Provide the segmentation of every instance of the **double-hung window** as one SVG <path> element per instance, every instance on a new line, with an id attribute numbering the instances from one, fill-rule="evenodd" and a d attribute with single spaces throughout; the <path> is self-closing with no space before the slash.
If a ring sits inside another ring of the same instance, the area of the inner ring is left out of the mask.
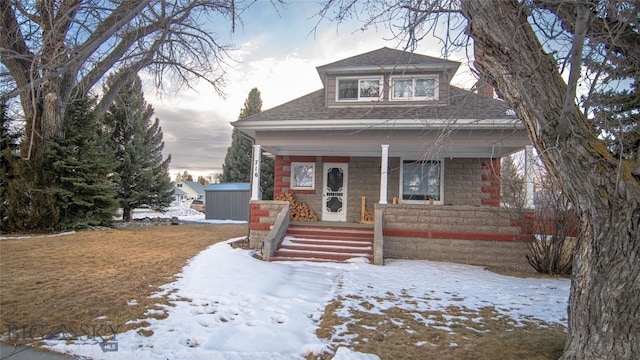
<path id="1" fill-rule="evenodd" d="M 373 77 L 369 78 L 337 78 L 337 101 L 371 101 L 380 100 L 382 96 L 382 77 Z"/>
<path id="2" fill-rule="evenodd" d="M 411 101 L 412 100 L 438 100 L 439 90 L 438 75 L 427 75 L 429 76 L 414 77 L 396 76 L 391 78 L 391 100 Z"/>
<path id="3" fill-rule="evenodd" d="M 401 192 L 403 201 L 428 201 L 433 200 L 434 203 L 442 204 L 442 161 L 422 161 L 404 160 L 402 164 L 402 173 Z"/>

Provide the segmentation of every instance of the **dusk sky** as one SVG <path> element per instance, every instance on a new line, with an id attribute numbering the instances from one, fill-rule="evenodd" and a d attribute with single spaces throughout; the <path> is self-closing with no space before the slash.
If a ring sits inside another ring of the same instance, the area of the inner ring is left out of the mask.
<path id="1" fill-rule="evenodd" d="M 319 19 L 313 16 L 320 10 L 320 5 L 314 0 L 295 0 L 285 7 L 274 8 L 270 1 L 258 0 L 242 17 L 243 24 L 237 24 L 235 32 L 231 34 L 231 24 L 227 21 L 217 25 L 219 40 L 233 45 L 235 49 L 230 55 L 238 62 L 230 61 L 224 89 L 225 98 L 219 97 L 209 84 L 192 84 L 198 92 L 184 89 L 177 94 L 165 94 L 160 97 L 152 87 L 145 90 L 145 98 L 154 108 L 163 130 L 165 146 L 164 154 L 172 156 L 170 175 L 173 180 L 177 173 L 186 170 L 193 175 L 207 175 L 221 171 L 227 149 L 231 141 L 232 121 L 236 120 L 250 90 L 255 87 L 260 91 L 264 111 L 321 88 L 322 84 L 315 67 L 383 47 L 398 48 L 398 40 L 390 40 L 391 32 L 383 28 L 361 32 L 356 22 L 337 26 L 324 20 L 315 35 L 313 31 Z M 467 89 L 474 85 L 474 81 L 467 65 L 469 61 L 464 52 L 453 53 L 449 58 L 463 63 L 452 83 Z M 442 57 L 442 45 L 435 39 L 425 39 L 416 51 L 421 54 Z"/>

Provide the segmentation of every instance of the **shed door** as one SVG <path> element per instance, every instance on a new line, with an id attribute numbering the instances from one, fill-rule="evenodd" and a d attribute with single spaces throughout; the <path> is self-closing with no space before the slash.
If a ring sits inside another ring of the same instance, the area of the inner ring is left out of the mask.
<path id="1" fill-rule="evenodd" d="M 346 221 L 348 170 L 348 163 L 324 163 L 323 170 L 323 202 L 322 221 Z"/>

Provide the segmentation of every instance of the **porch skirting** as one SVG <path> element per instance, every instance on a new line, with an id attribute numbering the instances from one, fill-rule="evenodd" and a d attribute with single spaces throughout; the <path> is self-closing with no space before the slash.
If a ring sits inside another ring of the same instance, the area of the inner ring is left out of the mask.
<path id="1" fill-rule="evenodd" d="M 383 258 L 418 259 L 459 263 L 475 265 L 503 267 L 525 271 L 531 269 L 525 257 L 528 250 L 519 226 L 511 221 L 507 213 L 498 208 L 485 206 L 441 206 L 418 204 L 375 204 L 376 212 L 380 215 L 376 217 L 376 228 L 382 228 L 382 238 L 381 245 Z M 279 212 L 288 203 L 279 201 L 251 201 L 250 245 L 257 249 L 270 230 Z"/>
<path id="2" fill-rule="evenodd" d="M 441 239 L 394 237 L 384 237 L 384 258 L 409 259 L 439 261 L 494 267 L 507 268 L 520 271 L 534 271 L 526 260 L 527 248 L 527 243 L 522 242 L 489 241 L 475 240 Z"/>
<path id="3" fill-rule="evenodd" d="M 385 205 L 377 203 L 376 208 L 383 212 L 384 258 L 418 259 L 459 263 L 475 265 L 503 267 L 520 270 L 529 270 L 530 266 L 526 260 L 527 244 L 521 235 L 521 228 L 511 221 L 509 214 L 499 208 L 484 206 L 431 206 L 418 204 Z"/>

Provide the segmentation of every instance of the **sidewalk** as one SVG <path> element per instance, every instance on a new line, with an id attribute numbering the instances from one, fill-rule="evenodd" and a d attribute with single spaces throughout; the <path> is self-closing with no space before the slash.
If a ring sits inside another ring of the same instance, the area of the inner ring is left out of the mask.
<path id="1" fill-rule="evenodd" d="M 15 346 L 0 341 L 0 360 L 79 360 L 80 358 L 47 351 L 24 346 Z"/>

